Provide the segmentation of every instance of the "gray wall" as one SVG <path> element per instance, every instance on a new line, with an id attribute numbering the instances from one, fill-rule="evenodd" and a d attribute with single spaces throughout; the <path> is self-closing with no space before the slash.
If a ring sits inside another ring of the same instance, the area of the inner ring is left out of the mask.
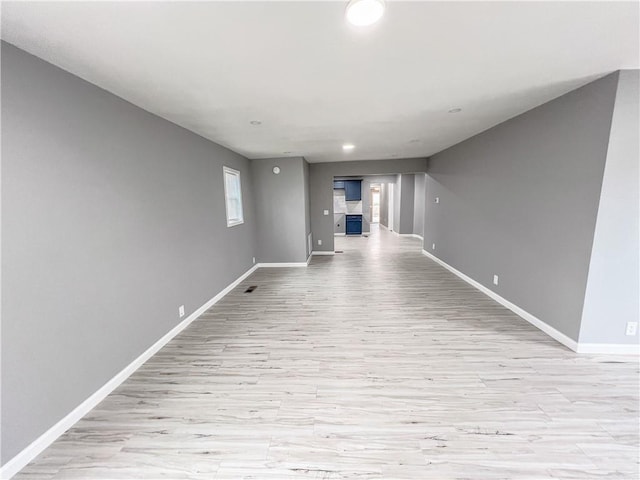
<path id="1" fill-rule="evenodd" d="M 397 222 L 394 220 L 397 225 L 397 232 L 401 234 L 413 234 L 414 207 L 415 195 L 414 196 L 415 180 L 415 176 L 412 174 L 403 174 L 399 176 L 398 186 L 399 184 L 399 201 L 396 210 L 398 213 L 398 217 Z"/>
<path id="2" fill-rule="evenodd" d="M 306 162 L 301 156 L 291 158 L 261 159 L 251 161 L 256 211 L 258 261 L 264 263 L 297 262 L 305 262 L 307 258 L 307 214 L 307 190 L 305 180 L 305 168 Z M 273 166 L 279 166 L 281 171 L 277 175 L 272 172 Z"/>
<path id="3" fill-rule="evenodd" d="M 71 411 L 178 323 L 178 306 L 184 304 L 188 316 L 250 268 L 255 251 L 254 213 L 249 162 L 245 158 L 137 107 L 89 83 L 3 42 L 1 51 L 2 125 L 2 464 L 7 461 Z M 222 170 L 224 164 L 241 171 L 245 224 L 227 228 L 226 223 Z"/>
<path id="4" fill-rule="evenodd" d="M 425 172 L 427 163 L 425 158 L 340 162 L 310 163 L 310 214 L 313 237 L 313 251 L 334 251 L 333 187 L 333 176 L 351 176 L 366 175 Z M 322 214 L 325 209 L 329 211 L 329 215 Z M 318 246 L 318 240 L 322 240 L 323 246 Z"/>
<path id="5" fill-rule="evenodd" d="M 309 165 L 307 161 L 303 159 L 303 176 L 304 198 L 305 226 L 305 249 L 307 259 L 311 252 L 311 247 L 310 242 L 306 240 L 308 239 L 310 240 L 311 234 L 310 207 L 309 184 Z"/>
<path id="6" fill-rule="evenodd" d="M 425 245 L 437 244 L 434 254 L 444 261 L 573 339 L 578 339 L 588 269 L 618 75 L 613 74 L 567 94 L 471 138 L 430 158 L 425 209 Z M 493 274 L 499 274 L 499 287 L 492 284 Z M 436 196 L 440 197 L 440 204 L 433 203 Z"/>
<path id="7" fill-rule="evenodd" d="M 387 183 L 383 183 L 381 186 L 380 205 L 380 224 L 388 228 L 389 226 L 388 216 L 389 200 L 389 187 Z"/>
<path id="8" fill-rule="evenodd" d="M 620 71 L 611 129 L 590 265 L 579 341 L 587 343 L 612 343 L 617 344 L 638 343 L 639 336 L 625 336 L 626 322 L 638 322 L 640 286 L 639 257 L 640 243 L 639 234 L 640 202 L 639 187 L 640 129 L 638 100 L 640 96 L 640 71 Z"/>
<path id="9" fill-rule="evenodd" d="M 425 206 L 426 178 L 424 174 L 415 174 L 414 204 L 413 233 L 422 237 L 424 233 L 424 216 Z"/>

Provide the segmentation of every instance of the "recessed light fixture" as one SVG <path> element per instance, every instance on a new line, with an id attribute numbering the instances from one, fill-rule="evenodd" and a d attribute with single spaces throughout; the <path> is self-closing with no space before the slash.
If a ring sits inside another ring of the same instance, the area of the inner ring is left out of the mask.
<path id="1" fill-rule="evenodd" d="M 458 113 L 462 111 L 462 109 L 457 107 L 455 108 L 453 108 L 448 111 L 448 113 Z"/>
<path id="2" fill-rule="evenodd" d="M 279 174 L 281 170 L 280 169 L 278 166 L 274 166 L 272 169 L 272 172 L 277 175 Z"/>
<path id="3" fill-rule="evenodd" d="M 342 147 L 344 151 L 350 151 L 354 149 L 355 147 L 355 145 L 351 144 L 344 144 Z"/>
<path id="4" fill-rule="evenodd" d="M 352 0 L 347 4 L 346 15 L 347 20 L 354 26 L 369 26 L 380 20 L 384 13 L 385 7 L 384 0 Z"/>
<path id="5" fill-rule="evenodd" d="M 261 125 L 262 123 L 262 122 L 257 120 L 254 120 L 250 121 L 250 124 L 253 125 L 258 126 L 256 125 Z"/>

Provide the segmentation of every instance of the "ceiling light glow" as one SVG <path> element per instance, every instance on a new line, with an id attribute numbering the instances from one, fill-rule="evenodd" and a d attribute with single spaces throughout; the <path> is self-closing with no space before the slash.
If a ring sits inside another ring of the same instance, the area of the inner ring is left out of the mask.
<path id="1" fill-rule="evenodd" d="M 351 0 L 347 6 L 346 15 L 347 20 L 354 26 L 369 26 L 380 20 L 384 13 L 385 7 L 384 0 Z"/>
<path id="2" fill-rule="evenodd" d="M 355 147 L 355 145 L 351 144 L 344 144 L 342 147 L 344 151 L 350 151 L 354 149 Z"/>

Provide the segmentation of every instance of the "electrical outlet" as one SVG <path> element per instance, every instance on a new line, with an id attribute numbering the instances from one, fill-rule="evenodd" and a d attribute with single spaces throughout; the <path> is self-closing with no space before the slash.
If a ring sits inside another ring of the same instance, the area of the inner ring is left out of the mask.
<path id="1" fill-rule="evenodd" d="M 432 250 L 435 250 L 436 246 L 436 245 L 434 242 L 432 245 Z"/>
<path id="2" fill-rule="evenodd" d="M 439 197 L 436 197 L 435 199 L 435 203 L 438 204 L 440 203 L 440 201 Z"/>
<path id="3" fill-rule="evenodd" d="M 252 257 L 253 264 L 257 263 L 256 262 L 256 258 L 254 257 Z"/>
<path id="4" fill-rule="evenodd" d="M 498 285 L 499 281 L 499 279 L 498 275 L 493 275 L 493 283 L 494 285 Z"/>
<path id="5" fill-rule="evenodd" d="M 320 238 L 317 242 L 320 247 L 322 245 L 322 241 Z"/>
<path id="6" fill-rule="evenodd" d="M 179 308 L 179 316 L 180 318 L 184 317 L 185 313 L 185 309 L 184 305 L 181 305 Z"/>
<path id="7" fill-rule="evenodd" d="M 627 322 L 626 331 L 626 335 L 629 336 L 634 336 L 637 334 L 638 328 L 638 322 Z"/>

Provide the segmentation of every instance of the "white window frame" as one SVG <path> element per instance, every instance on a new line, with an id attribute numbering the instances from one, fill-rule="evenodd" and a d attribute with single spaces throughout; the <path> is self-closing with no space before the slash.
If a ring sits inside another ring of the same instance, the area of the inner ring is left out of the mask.
<path id="1" fill-rule="evenodd" d="M 239 225 L 244 223 L 243 210 L 243 205 L 241 185 L 241 175 L 240 171 L 233 169 L 229 167 L 223 166 L 223 181 L 225 197 L 225 201 L 227 224 L 228 227 Z M 230 203 L 235 200 L 229 196 L 229 192 L 227 190 L 227 178 L 230 176 L 237 179 L 239 200 L 239 217 L 235 218 L 230 218 Z"/>

